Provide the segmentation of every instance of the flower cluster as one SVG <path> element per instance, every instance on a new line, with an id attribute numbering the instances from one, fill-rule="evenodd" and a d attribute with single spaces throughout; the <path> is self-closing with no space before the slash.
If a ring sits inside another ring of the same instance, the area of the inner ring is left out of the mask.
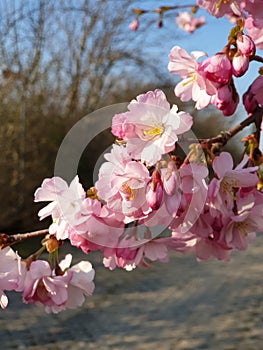
<path id="1" fill-rule="evenodd" d="M 34 303 L 37 305 L 44 305 L 47 312 L 52 312 L 56 313 L 67 308 L 75 308 L 81 306 L 85 301 L 84 295 L 88 296 L 92 294 L 94 289 L 94 282 L 93 284 L 94 272 L 91 263 L 84 261 L 70 267 L 72 257 L 69 253 L 62 262 L 53 269 L 47 261 L 43 260 L 30 261 L 28 260 L 23 261 L 11 248 L 7 247 L 0 251 L 0 304 L 3 309 L 7 306 L 8 300 L 4 290 L 12 290 L 22 292 L 23 300 L 24 303 Z"/>
<path id="2" fill-rule="evenodd" d="M 91 250 L 98 250 L 102 253 L 104 264 L 111 269 L 118 266 L 128 270 L 138 266 L 146 266 L 149 261 L 167 261 L 169 249 L 185 252 L 189 250 L 195 251 L 197 258 L 205 260 L 212 256 L 227 260 L 232 249 L 244 249 L 255 235 L 256 229 L 263 231 L 261 195 L 257 190 L 258 178 L 258 167 L 247 166 L 247 157 L 234 169 L 231 154 L 224 152 L 213 158 L 211 163 L 213 176 L 209 178 L 208 166 L 198 156 L 181 163 L 172 153 L 178 143 L 178 138 L 192 127 L 192 117 L 187 113 L 178 111 L 176 106 L 170 107 L 163 92 L 157 89 L 138 96 L 128 106 L 128 111 L 114 116 L 112 122 L 112 132 L 117 138 L 118 144 L 113 145 L 110 153 L 105 154 L 106 161 L 100 168 L 98 179 L 93 190 L 93 197 L 86 197 L 77 177 L 72 182 L 68 188 L 60 178 L 45 180 L 34 196 L 36 201 L 53 200 L 39 212 L 41 218 L 48 214 L 52 216 L 53 223 L 50 227 L 50 233 L 61 239 L 69 238 L 71 244 L 80 248 L 87 253 Z M 78 189 L 73 195 L 72 188 Z M 61 234 L 61 222 L 64 228 Z"/>
<path id="3" fill-rule="evenodd" d="M 200 8 L 204 8 L 209 14 L 218 18 L 226 15 L 235 19 L 239 19 L 241 18 L 245 20 L 245 28 L 247 32 L 253 40 L 256 45 L 259 49 L 263 49 L 263 20 L 263 4 L 262 0 L 229 0 L 225 1 L 219 0 L 197 0 L 197 4 Z"/>
<path id="4" fill-rule="evenodd" d="M 206 261 L 213 257 L 228 262 L 232 249 L 245 250 L 250 242 L 254 240 L 257 233 L 263 232 L 263 155 L 259 148 L 260 133 L 262 129 L 263 103 L 263 77 L 260 73 L 243 96 L 243 103 L 248 116 L 243 122 L 229 130 L 209 139 L 197 140 L 190 132 L 194 119 L 189 113 L 179 110 L 177 105 L 170 106 L 164 92 L 159 89 L 141 94 L 128 104 L 127 111 L 113 116 L 111 130 L 116 139 L 99 170 L 98 178 L 93 187 L 85 191 L 77 175 L 69 184 L 60 177 L 46 178 L 35 193 L 35 202 L 50 202 L 39 211 L 40 220 L 50 216 L 51 221 L 41 248 L 24 260 L 9 247 L 16 240 L 0 233 L 0 306 L 5 309 L 9 301 L 5 292 L 12 290 L 22 293 L 23 302 L 44 305 L 46 311 L 56 313 L 69 308 L 75 308 L 83 304 L 86 296 L 90 296 L 94 289 L 94 271 L 90 262 L 84 261 L 71 266 L 72 255 L 68 254 L 61 262 L 58 257 L 59 246 L 66 240 L 87 254 L 91 251 L 99 251 L 102 256 L 104 266 L 112 270 L 119 267 L 129 271 L 139 266 L 147 267 L 154 261 L 167 262 L 170 249 L 182 253 L 193 252 L 198 260 Z M 234 20 L 235 24 L 222 51 L 210 57 L 200 51 L 195 51 L 190 54 L 178 46 L 173 47 L 169 56 L 168 71 L 183 78 L 175 87 L 175 95 L 183 101 L 194 100 L 196 109 L 202 109 L 212 104 L 226 116 L 233 115 L 239 102 L 239 97 L 234 84 L 234 79 L 243 76 L 247 71 L 252 60 L 263 62 L 256 54 L 256 46 L 262 49 L 262 26 L 263 2 L 259 0 L 198 0 L 196 4 L 217 18 L 226 15 Z M 222 150 L 229 139 L 253 122 L 256 129 L 254 133 L 244 138 L 245 148 L 239 163 L 235 166 L 231 154 Z M 178 26 L 191 33 L 204 23 L 204 19 L 182 12 L 176 19 Z M 138 26 L 138 18 L 146 11 L 134 9 L 137 16 L 129 28 L 136 30 Z M 171 7 L 161 7 L 157 12 L 160 17 Z M 45 249 L 49 254 L 47 261 L 39 258 Z M 181 142 L 187 143 L 188 147 L 182 146 Z"/>
<path id="5" fill-rule="evenodd" d="M 210 104 L 214 104 L 216 108 L 222 111 L 225 116 L 233 115 L 239 103 L 239 98 L 234 83 L 233 76 L 238 77 L 242 76 L 248 69 L 250 60 L 255 54 L 255 45 L 249 36 L 239 32 L 236 36 L 234 43 L 236 47 L 233 50 L 229 44 L 225 50 L 227 52 L 221 52 L 211 57 L 207 57 L 200 62 L 197 60 L 207 54 L 198 51 L 192 52 L 190 56 L 186 51 L 178 46 L 173 47 L 169 55 L 169 60 L 168 68 L 171 73 L 179 75 L 183 80 L 175 86 L 175 94 L 183 101 L 188 101 L 191 99 L 196 102 L 195 108 L 202 109 Z"/>

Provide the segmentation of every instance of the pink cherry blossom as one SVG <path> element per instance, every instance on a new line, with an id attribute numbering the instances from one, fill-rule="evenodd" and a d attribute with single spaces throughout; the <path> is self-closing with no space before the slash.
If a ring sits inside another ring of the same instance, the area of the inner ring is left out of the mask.
<path id="1" fill-rule="evenodd" d="M 160 173 L 158 169 L 155 169 L 152 174 L 151 179 L 147 186 L 146 193 L 146 199 L 148 204 L 151 209 L 156 210 L 160 207 L 162 202 L 163 196 L 163 184 L 162 182 Z"/>
<path id="2" fill-rule="evenodd" d="M 202 212 L 191 228 L 190 231 L 196 239 L 195 245 L 193 247 L 198 261 L 206 261 L 213 257 L 217 258 L 218 260 L 222 260 L 229 261 L 231 248 L 226 245 L 225 243 L 220 240 L 220 232 L 224 224 L 223 219 L 223 215 L 220 208 L 215 208 L 215 212 L 211 215 L 209 208 L 206 204 Z"/>
<path id="3" fill-rule="evenodd" d="M 113 135 L 114 135 L 120 139 L 124 139 L 135 138 L 136 136 L 135 127 L 136 126 L 128 122 L 128 117 L 127 113 L 121 113 L 113 116 L 112 121 L 112 127 L 111 131 Z"/>
<path id="4" fill-rule="evenodd" d="M 209 81 L 205 82 L 203 77 L 199 74 L 198 69 L 199 65 L 197 61 L 200 57 L 207 55 L 203 52 L 197 51 L 193 51 L 190 55 L 183 49 L 178 46 L 174 46 L 171 51 L 169 55 L 170 61 L 168 65 L 168 69 L 171 73 L 179 75 L 183 80 L 175 86 L 175 95 L 181 99 L 184 102 L 188 101 L 192 99 L 197 102 L 195 108 L 201 109 L 209 105 L 213 100 L 213 96 L 216 92 L 216 88 L 213 83 Z M 209 92 L 208 94 L 207 89 Z"/>
<path id="5" fill-rule="evenodd" d="M 137 266 L 144 267 L 148 267 L 150 261 L 154 261 L 158 260 L 164 262 L 168 262 L 168 251 L 167 247 L 169 239 L 151 239 L 152 234 L 149 228 L 140 226 L 130 228 L 130 233 L 123 239 L 119 243 L 118 247 L 104 251 L 104 257 L 103 261 L 105 266 L 112 270 L 118 267 L 125 269 L 128 271 L 134 270 Z"/>
<path id="6" fill-rule="evenodd" d="M 239 0 L 226 0 L 228 1 L 222 0 L 197 0 L 197 5 L 202 8 L 204 8 L 207 12 L 213 16 L 218 17 L 216 18 L 221 17 L 227 14 L 231 14 L 233 13 L 238 16 L 241 16 L 242 12 L 241 11 L 241 1 Z"/>
<path id="7" fill-rule="evenodd" d="M 139 25 L 139 23 L 138 18 L 135 18 L 129 25 L 129 29 L 132 31 L 136 31 L 138 29 Z"/>
<path id="8" fill-rule="evenodd" d="M 92 264 L 88 261 L 82 261 L 70 267 L 72 260 L 72 254 L 67 254 L 64 260 L 61 261 L 59 265 L 62 271 L 67 271 L 71 273 L 71 278 L 68 284 L 68 290 L 67 288 L 68 295 L 67 300 L 65 304 L 62 309 L 74 309 L 81 306 L 85 300 L 85 296 L 92 296 L 95 286 L 93 280 L 95 275 L 95 271 L 92 267 Z"/>
<path id="9" fill-rule="evenodd" d="M 261 51 L 263 48 L 263 29 L 262 25 L 258 25 L 258 24 L 254 19 L 252 16 L 248 16 L 248 17 L 245 22 L 245 28 L 248 34 L 252 39 L 256 47 L 260 49 Z M 261 22 L 262 24 L 262 19 Z"/>
<path id="10" fill-rule="evenodd" d="M 244 187 L 251 188 L 256 188 L 258 177 L 256 173 L 258 167 L 253 167 L 243 168 L 247 161 L 246 156 L 244 159 L 234 170 L 233 167 L 233 160 L 231 154 L 226 152 L 222 152 L 219 156 L 216 156 L 213 162 L 212 166 L 217 178 L 212 179 L 209 185 L 209 196 L 212 201 L 210 204 L 212 210 L 213 206 L 221 209 L 223 213 L 233 209 L 233 199 L 234 189 L 238 189 Z"/>
<path id="11" fill-rule="evenodd" d="M 20 260 L 22 259 L 9 247 L 5 247 L 7 248 L 0 249 L 0 305 L 2 308 L 6 308 L 8 304 L 8 299 L 3 290 L 8 290 L 23 291 L 23 282 L 25 277 L 26 269 L 26 264 Z"/>
<path id="12" fill-rule="evenodd" d="M 181 206 L 179 209 L 182 213 L 179 218 L 179 220 L 175 219 L 170 226 L 173 231 L 178 232 L 184 233 L 190 230 L 202 212 L 206 202 L 208 186 L 207 187 L 206 179 L 208 175 L 208 169 L 204 165 L 200 165 L 193 163 L 189 163 L 180 168 L 179 171 L 181 180 L 180 187 L 182 194 Z"/>
<path id="13" fill-rule="evenodd" d="M 232 74 L 232 68 L 231 63 L 229 59 L 226 54 L 222 53 L 219 53 L 207 58 L 199 64 L 198 69 L 199 74 L 203 76 L 206 86 L 206 91 L 211 94 L 215 91 L 212 90 L 210 93 L 209 88 L 208 86 L 207 88 L 207 80 L 219 84 L 226 84 L 231 80 Z"/>
<path id="14" fill-rule="evenodd" d="M 246 92 L 243 96 L 243 102 L 246 109 L 248 113 L 252 113 L 257 107 L 258 106 L 262 107 L 263 105 L 263 76 L 258 76 L 250 86 Z"/>
<path id="15" fill-rule="evenodd" d="M 122 213 L 125 217 L 125 221 L 131 221 L 137 219 L 151 211 L 146 201 L 146 186 L 150 179 L 149 173 L 146 167 L 141 163 L 133 160 L 127 151 L 127 148 L 115 145 L 114 144 L 111 152 L 105 155 L 107 162 L 103 163 L 99 171 L 99 178 L 95 185 L 99 197 L 106 202 L 108 208 L 116 212 Z"/>
<path id="16" fill-rule="evenodd" d="M 64 260 L 59 265 L 60 272 L 57 276 L 56 271 L 53 272 L 48 262 L 41 260 L 33 261 L 30 265 L 26 274 L 23 292 L 23 303 L 34 303 L 37 305 L 44 305 L 46 312 L 50 312 L 57 313 L 68 308 L 75 308 L 83 304 L 84 300 L 84 295 L 88 296 L 92 294 L 94 289 L 94 285 L 93 281 L 94 275 L 94 271 L 91 264 L 87 261 L 83 261 L 71 267 L 70 266 L 72 258 L 71 254 L 68 254 Z"/>
<path id="17" fill-rule="evenodd" d="M 27 272 L 24 284 L 23 297 L 23 303 L 34 303 L 37 305 L 44 305 L 47 307 L 47 311 L 52 310 L 52 312 L 56 312 L 60 311 L 62 306 L 66 303 L 68 296 L 67 290 L 69 281 L 72 277 L 72 274 L 67 272 L 61 276 L 52 275 L 52 271 L 50 267 L 49 263 L 43 260 L 38 260 L 32 262 Z"/>
<path id="18" fill-rule="evenodd" d="M 221 239 L 230 247 L 234 249 L 243 250 L 247 248 L 248 243 L 255 239 L 256 235 L 256 232 L 262 232 L 263 228 L 263 219 L 262 215 L 263 209 L 263 204 L 255 205 L 254 198 L 252 194 L 245 197 L 237 199 L 237 213 L 230 212 L 229 217 L 221 231 Z"/>
<path id="19" fill-rule="evenodd" d="M 70 224 L 73 225 L 78 223 L 78 216 L 81 209 L 83 199 L 85 199 L 85 192 L 82 186 L 79 182 L 78 175 L 71 182 L 70 186 L 62 179 L 59 176 L 44 180 L 41 187 L 36 190 L 35 195 L 35 202 L 48 201 L 52 201 L 48 205 L 40 210 L 38 214 L 41 220 L 50 215 L 52 216 L 53 222 L 49 229 L 50 233 L 56 235 L 57 239 L 64 239 L 68 238 L 68 229 Z"/>
<path id="20" fill-rule="evenodd" d="M 180 28 L 189 33 L 192 33 L 198 28 L 205 24 L 205 16 L 200 16 L 202 17 L 198 18 L 194 16 L 188 12 L 184 11 L 185 12 L 179 12 L 179 13 L 176 18 L 176 23 L 179 27 Z"/>
<path id="21" fill-rule="evenodd" d="M 178 108 L 174 105 L 171 109 L 164 93 L 157 88 L 155 91 L 150 91 L 145 94 L 140 95 L 128 105 L 128 112 L 126 112 L 126 120 L 123 121 L 123 113 L 120 117 L 114 116 L 113 133 L 118 128 L 117 121 L 123 123 L 123 130 L 134 130 L 130 133 L 122 132 L 123 140 L 126 141 L 126 145 L 128 152 L 134 159 L 143 161 L 148 165 L 153 165 L 161 159 L 162 155 L 172 151 L 175 147 L 179 135 L 189 130 L 192 125 L 192 118 L 188 113 L 182 112 L 178 112 Z"/>
<path id="22" fill-rule="evenodd" d="M 256 51 L 255 43 L 254 42 L 248 35 L 244 35 L 240 33 L 237 36 L 236 44 L 238 49 L 241 54 L 246 56 L 250 57 L 254 55 Z"/>
<path id="23" fill-rule="evenodd" d="M 224 116 L 228 116 L 232 115 L 235 111 L 238 105 L 239 101 L 239 95 L 238 95 L 233 82 L 231 84 L 223 85 L 222 87 L 218 88 L 217 93 L 215 97 L 215 104 L 216 108 L 222 111 L 224 115 Z"/>
<path id="24" fill-rule="evenodd" d="M 201 239 L 201 238 L 197 239 L 197 241 L 195 247 L 195 253 L 198 261 L 206 261 L 213 257 L 217 258 L 219 260 L 229 261 L 230 259 L 230 248 L 226 248 L 219 240 L 215 239 L 214 238 L 213 236 L 209 236 L 209 237 Z"/>
<path id="25" fill-rule="evenodd" d="M 259 27 L 261 26 L 262 28 L 263 10 L 263 1 L 261 0 L 247 0 L 242 3 L 244 10 L 248 12 L 254 19 L 256 21 L 256 25 Z"/>
<path id="26" fill-rule="evenodd" d="M 124 216 L 122 213 L 119 217 L 105 206 L 103 206 L 97 199 L 86 198 L 83 202 L 83 206 L 81 214 L 83 216 L 80 224 L 73 226 L 69 229 L 69 238 L 72 245 L 82 249 L 86 253 L 92 250 L 102 250 L 106 247 L 113 247 L 117 246 L 119 238 L 122 234 L 124 225 L 123 222 Z"/>
<path id="27" fill-rule="evenodd" d="M 242 76 L 247 72 L 249 65 L 249 57 L 248 57 L 245 55 L 238 53 L 236 53 L 233 58 L 232 61 L 232 74 L 237 77 L 241 77 Z"/>

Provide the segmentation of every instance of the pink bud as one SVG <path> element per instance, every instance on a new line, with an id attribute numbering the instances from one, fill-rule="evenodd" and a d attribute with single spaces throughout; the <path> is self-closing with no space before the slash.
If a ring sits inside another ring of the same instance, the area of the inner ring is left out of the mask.
<path id="1" fill-rule="evenodd" d="M 230 83 L 232 84 L 228 84 L 223 86 L 218 89 L 215 100 L 215 104 L 216 108 L 222 111 L 224 115 L 224 116 L 228 116 L 232 115 L 235 111 L 237 107 L 239 101 L 239 97 L 236 90 L 233 82 Z"/>
<path id="2" fill-rule="evenodd" d="M 245 108 L 248 113 L 254 113 L 252 112 L 256 109 L 258 105 L 256 99 L 255 99 L 253 94 L 251 94 L 249 90 L 247 92 L 243 94 L 243 103 Z"/>
<path id="3" fill-rule="evenodd" d="M 177 178 L 175 169 L 176 169 L 174 161 L 168 161 L 166 172 L 163 178 L 163 183 L 165 191 L 168 195 L 172 195 L 176 189 L 178 180 Z"/>
<path id="4" fill-rule="evenodd" d="M 237 38 L 237 40 L 236 42 L 238 50 L 244 55 L 248 57 L 254 55 L 256 51 L 256 47 L 254 41 L 247 35 L 243 35 L 240 33 Z"/>
<path id="5" fill-rule="evenodd" d="M 246 93 L 243 96 L 243 103 L 248 113 L 249 113 L 253 112 L 258 105 L 261 107 L 263 106 L 263 76 L 258 76 L 250 86 Z"/>
<path id="6" fill-rule="evenodd" d="M 234 76 L 239 77 L 240 77 L 245 74 L 245 73 L 248 69 L 249 65 L 249 58 L 246 56 L 242 54 L 237 53 L 233 58 L 232 63 L 232 72 Z"/>
<path id="7" fill-rule="evenodd" d="M 160 206 L 162 202 L 163 196 L 163 184 L 161 178 L 160 173 L 158 169 L 155 169 L 153 172 L 151 181 L 148 183 L 146 191 L 146 200 L 150 208 L 154 209 L 152 210 L 157 210 Z"/>
<path id="8" fill-rule="evenodd" d="M 136 31 L 138 29 L 139 25 L 139 23 L 138 18 L 135 18 L 129 25 L 129 29 L 132 31 Z"/>
<path id="9" fill-rule="evenodd" d="M 230 61 L 227 55 L 223 53 L 219 53 L 215 55 L 206 59 L 198 65 L 198 73 L 203 77 L 210 80 L 210 81 L 215 82 L 221 84 L 226 84 L 231 80 L 232 74 L 232 66 Z"/>

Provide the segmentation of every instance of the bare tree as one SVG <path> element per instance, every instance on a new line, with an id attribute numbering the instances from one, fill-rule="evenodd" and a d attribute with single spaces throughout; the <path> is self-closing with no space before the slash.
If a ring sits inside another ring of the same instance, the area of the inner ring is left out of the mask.
<path id="1" fill-rule="evenodd" d="M 68 128 L 82 116 L 110 102 L 109 95 L 113 96 L 112 91 L 127 85 L 127 75 L 129 71 L 139 71 L 141 80 L 148 75 L 150 70 L 152 78 L 159 73 L 153 69 L 155 63 L 149 64 L 144 58 L 142 45 L 138 46 L 132 32 L 127 29 L 132 16 L 127 9 L 132 5 L 133 0 L 80 0 L 76 1 L 66 0 L 61 1 L 51 0 L 0 0 L 0 96 L 1 100 L 0 113 L 0 143 L 1 151 L 0 166 L 1 170 L 0 185 L 0 200 L 3 206 L 0 213 L 1 227 L 6 228 L 14 225 L 27 226 L 32 217 L 32 198 L 34 190 L 40 183 L 43 177 L 52 176 L 53 167 L 56 151 Z"/>

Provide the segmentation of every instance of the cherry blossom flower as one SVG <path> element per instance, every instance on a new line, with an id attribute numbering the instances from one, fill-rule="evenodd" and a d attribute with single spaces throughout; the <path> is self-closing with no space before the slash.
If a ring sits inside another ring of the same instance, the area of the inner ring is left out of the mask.
<path id="1" fill-rule="evenodd" d="M 68 271 L 72 276 L 69 282 L 67 291 L 68 293 L 68 297 L 65 306 L 63 306 L 63 309 L 74 309 L 81 306 L 85 300 L 85 296 L 92 296 L 95 286 L 93 280 L 95 275 L 95 271 L 92 267 L 92 264 L 88 261 L 82 261 L 70 267 L 72 260 L 72 254 L 67 254 L 64 260 L 61 261 L 59 265 L 62 271 Z"/>
<path id="2" fill-rule="evenodd" d="M 240 53 L 236 53 L 233 58 L 232 61 L 232 72 L 234 76 L 239 77 L 243 76 L 247 71 L 249 66 L 249 57 Z"/>
<path id="3" fill-rule="evenodd" d="M 256 26 L 261 27 L 262 29 L 263 10 L 263 1 L 261 0 L 247 0 L 242 2 L 242 6 L 244 9 L 246 11 L 254 18 Z"/>
<path id="4" fill-rule="evenodd" d="M 233 81 L 229 84 L 223 85 L 222 87 L 218 88 L 215 98 L 215 104 L 216 108 L 222 111 L 224 115 L 224 116 L 228 116 L 232 115 L 235 111 L 238 105 L 239 101 L 239 95 L 238 95 L 234 85 Z"/>
<path id="5" fill-rule="evenodd" d="M 41 187 L 36 190 L 35 195 L 35 202 L 52 201 L 48 205 L 40 210 L 38 214 L 41 220 L 50 215 L 52 216 L 53 222 L 49 229 L 49 232 L 56 235 L 57 239 L 64 239 L 68 238 L 68 229 L 70 224 L 73 225 L 79 223 L 79 214 L 81 210 L 83 198 L 85 200 L 85 191 L 79 181 L 78 175 L 71 182 L 70 186 L 62 179 L 59 176 L 44 180 Z"/>
<path id="6" fill-rule="evenodd" d="M 246 56 L 249 57 L 254 56 L 256 51 L 256 47 L 254 41 L 247 35 L 246 35 L 239 33 L 237 36 L 236 44 L 238 49 L 241 54 Z"/>
<path id="7" fill-rule="evenodd" d="M 83 261 L 76 265 L 69 267 L 71 262 L 72 257 L 70 254 L 59 264 L 60 272 L 57 276 L 56 271 L 52 271 L 48 262 L 43 260 L 37 260 L 32 262 L 29 267 L 25 277 L 23 293 L 23 303 L 33 303 L 37 305 L 44 305 L 47 312 L 57 313 L 68 308 L 75 308 L 83 304 L 84 300 L 84 295 L 91 295 L 94 289 L 93 279 L 94 277 L 94 271 L 90 263 Z"/>
<path id="8" fill-rule="evenodd" d="M 122 129 L 123 139 L 125 141 L 128 152 L 134 159 L 143 161 L 148 165 L 153 165 L 161 159 L 162 155 L 172 151 L 175 147 L 175 143 L 178 139 L 178 135 L 182 134 L 190 129 L 192 125 L 192 118 L 188 113 L 182 112 L 178 112 L 178 108 L 175 104 L 170 110 L 170 106 L 163 91 L 157 89 L 154 91 L 150 91 L 145 94 L 140 95 L 128 105 L 128 112 L 126 112 L 126 120 L 123 121 L 123 114 L 119 117 L 115 115 L 113 127 L 114 133 L 117 128 L 117 121 L 122 121 L 123 125 Z M 134 130 L 130 135 L 123 130 Z"/>
<path id="9" fill-rule="evenodd" d="M 146 195 L 146 200 L 148 204 L 151 209 L 156 210 L 161 206 L 164 191 L 163 190 L 163 184 L 162 182 L 160 173 L 158 169 L 154 169 L 150 182 L 147 184 Z"/>
<path id="10" fill-rule="evenodd" d="M 262 24 L 260 26 L 254 19 L 252 16 L 248 16 L 248 17 L 245 22 L 245 28 L 248 34 L 252 39 L 256 47 L 260 49 L 261 51 L 263 48 L 263 29 Z M 262 22 L 262 20 L 261 19 L 261 24 Z"/>
<path id="11" fill-rule="evenodd" d="M 254 240 L 256 236 L 256 232 L 261 232 L 263 229 L 263 219 L 262 215 L 263 209 L 263 204 L 255 205 L 253 193 L 247 196 L 242 198 L 238 198 L 237 203 L 237 212 L 236 214 L 230 211 L 228 220 L 225 223 L 222 229 L 221 234 L 221 239 L 230 247 L 234 249 L 243 250 L 247 248 L 248 243 Z"/>
<path id="12" fill-rule="evenodd" d="M 256 188 L 258 177 L 256 173 L 258 167 L 253 167 L 243 168 L 247 161 L 246 156 L 244 159 L 234 170 L 233 167 L 233 160 L 231 154 L 226 152 L 222 152 L 219 156 L 216 156 L 213 162 L 212 166 L 217 178 L 212 179 L 209 185 L 209 196 L 212 200 L 211 204 L 210 202 L 211 210 L 215 205 L 217 208 L 221 208 L 222 212 L 227 212 L 233 208 L 233 201 L 234 189 L 238 189 L 244 187 L 251 188 Z"/>
<path id="13" fill-rule="evenodd" d="M 262 107 L 263 105 L 263 76 L 258 76 L 250 86 L 246 92 L 243 96 L 243 102 L 246 109 L 248 113 L 252 113 L 257 107 L 258 106 Z"/>
<path id="14" fill-rule="evenodd" d="M 129 29 L 132 31 L 136 31 L 138 29 L 139 25 L 139 23 L 138 18 L 135 18 L 129 25 Z"/>
<path id="15" fill-rule="evenodd" d="M 117 216 L 114 212 L 110 211 L 105 205 L 103 206 L 97 199 L 86 198 L 83 202 L 83 206 L 81 214 L 83 219 L 82 219 L 80 224 L 70 227 L 69 232 L 69 239 L 72 245 L 82 249 L 86 253 L 92 250 L 102 250 L 106 247 L 113 247 L 117 246 L 119 238 L 122 234 L 124 225 L 123 223 L 124 215 Z"/>
<path id="16" fill-rule="evenodd" d="M 238 16 L 241 16 L 242 13 L 241 8 L 241 1 L 239 0 L 226 0 L 228 1 L 222 0 L 197 0 L 197 5 L 202 8 L 203 8 L 210 14 L 218 18 L 223 16 L 227 14 L 231 14 L 233 13 Z"/>
<path id="17" fill-rule="evenodd" d="M 146 167 L 141 163 L 133 160 L 133 158 L 128 153 L 127 148 L 115 145 L 114 144 L 111 153 L 105 154 L 107 162 L 103 163 L 99 171 L 99 178 L 95 185 L 98 197 L 105 201 L 109 209 L 123 214 L 125 217 L 124 221 L 127 222 L 137 219 L 151 211 L 146 200 L 146 188 L 147 184 L 150 180 L 150 176 Z"/>
<path id="18" fill-rule="evenodd" d="M 201 62 L 198 66 L 198 70 L 199 74 L 203 76 L 206 87 L 206 91 L 210 94 L 214 94 L 214 88 L 210 92 L 211 87 L 206 80 L 213 82 L 217 84 L 227 84 L 231 80 L 232 74 L 232 68 L 231 63 L 229 59 L 225 53 L 219 53 L 207 58 Z M 220 86 L 218 85 L 212 85 L 215 86 Z"/>
<path id="19" fill-rule="evenodd" d="M 185 102 L 191 99 L 197 102 L 195 106 L 198 110 L 204 108 L 213 102 L 213 96 L 216 92 L 216 88 L 213 83 L 209 81 L 206 83 L 203 77 L 199 74 L 198 69 L 198 64 L 197 60 L 201 57 L 206 55 L 204 52 L 196 51 L 191 52 L 191 56 L 183 49 L 178 46 L 174 46 L 171 51 L 169 55 L 170 61 L 168 65 L 168 69 L 171 73 L 179 75 L 183 80 L 175 86 L 175 95 L 181 99 L 181 101 Z M 207 93 L 206 88 L 209 90 L 209 94 Z"/>
<path id="20" fill-rule="evenodd" d="M 179 27 L 180 28 L 189 33 L 192 33 L 198 28 L 205 24 L 205 16 L 201 16 L 200 18 L 197 18 L 188 12 L 186 11 L 182 12 L 179 12 L 175 19 L 176 23 Z"/>
<path id="21" fill-rule="evenodd" d="M 68 295 L 67 292 L 68 284 L 71 278 L 72 278 L 71 274 L 66 272 L 64 275 L 60 276 L 52 275 L 52 271 L 48 262 L 43 260 L 38 260 L 32 262 L 27 272 L 24 284 L 23 297 L 23 303 L 34 303 L 37 305 L 44 305 L 48 307 L 48 310 L 52 310 L 54 312 L 60 311 L 62 305 L 66 303 Z"/>
<path id="22" fill-rule="evenodd" d="M 8 304 L 8 299 L 3 290 L 8 290 L 23 291 L 23 282 L 25 277 L 26 269 L 26 264 L 20 260 L 22 259 L 9 247 L 5 247 L 7 248 L 0 249 L 0 305 L 2 308 L 6 308 Z"/>
<path id="23" fill-rule="evenodd" d="M 104 257 L 103 262 L 105 267 L 108 267 L 111 271 L 117 267 L 125 269 L 128 271 L 134 270 L 137 266 L 144 267 L 148 267 L 150 261 L 154 261 L 158 260 L 164 262 L 168 262 L 168 250 L 167 245 L 169 238 L 165 239 L 150 239 L 151 234 L 150 229 L 146 227 L 140 226 L 131 228 L 132 233 L 120 241 L 118 246 L 114 249 L 110 249 L 104 252 Z M 139 238 L 142 231 L 145 237 L 149 235 L 149 239 L 143 238 Z M 140 234 L 136 231 L 140 229 Z"/>

